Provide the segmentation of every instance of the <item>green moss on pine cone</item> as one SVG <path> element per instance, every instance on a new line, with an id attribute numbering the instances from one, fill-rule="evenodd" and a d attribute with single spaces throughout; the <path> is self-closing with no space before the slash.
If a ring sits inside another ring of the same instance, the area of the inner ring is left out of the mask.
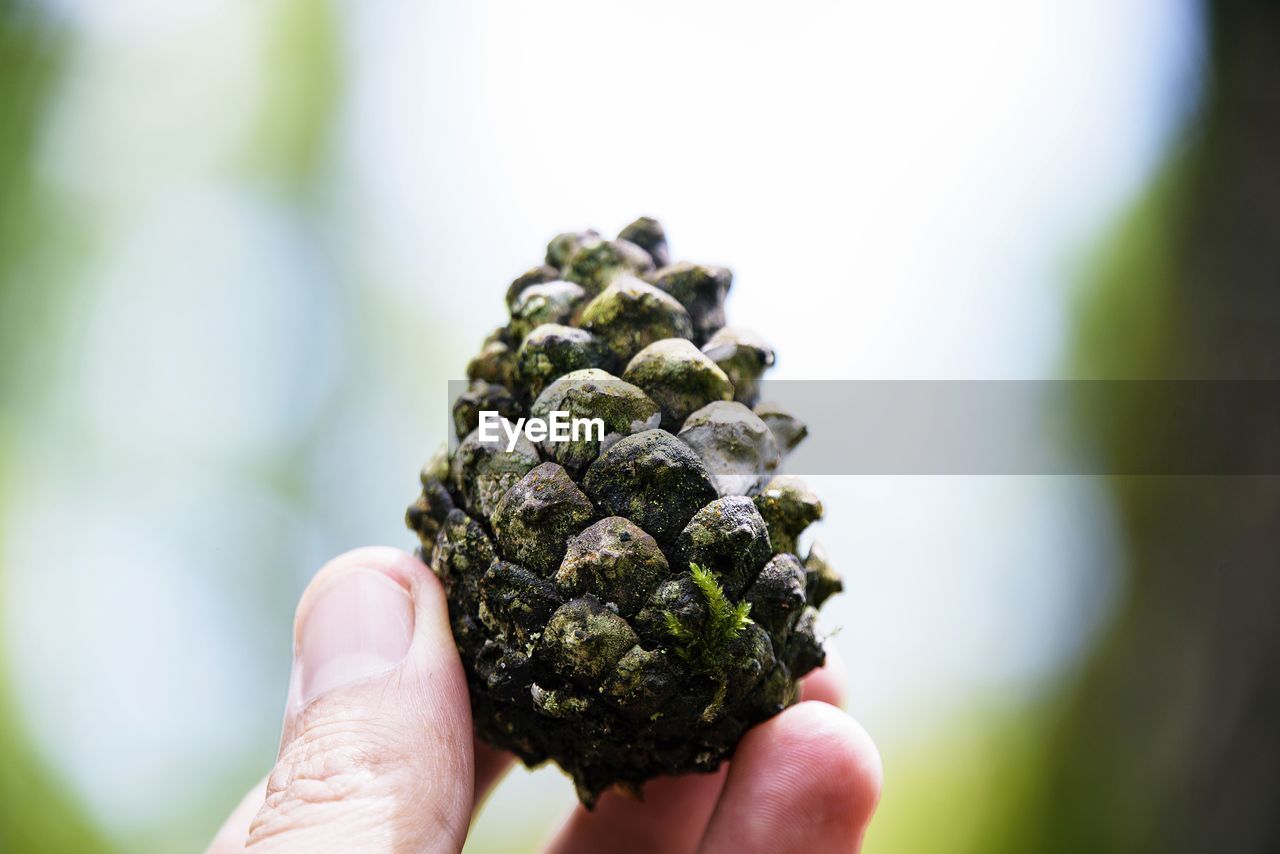
<path id="1" fill-rule="evenodd" d="M 642 217 L 610 241 L 593 231 L 564 233 L 550 242 L 545 262 L 516 279 L 506 291 L 509 322 L 492 333 L 467 368 L 471 385 L 453 407 L 456 449 L 438 454 L 421 471 L 422 494 L 406 513 L 423 553 L 447 591 L 452 629 L 469 683 L 476 730 L 485 741 L 534 765 L 552 759 L 573 778 L 580 798 L 589 807 L 610 785 L 636 791 L 653 776 L 712 771 L 730 756 L 745 731 L 796 701 L 798 680 L 824 661 L 815 610 L 842 585 L 819 547 L 797 556 L 797 537 L 823 513 L 820 501 L 797 479 L 775 473 L 783 457 L 805 436 L 803 423 L 756 398 L 761 373 L 774 362 L 773 351 L 752 334 L 725 326 L 724 303 L 733 275 L 722 267 L 670 261 L 662 225 Z M 557 410 L 604 420 L 607 435 L 566 442 L 482 442 L 476 429 L 482 409 L 512 420 Z"/>

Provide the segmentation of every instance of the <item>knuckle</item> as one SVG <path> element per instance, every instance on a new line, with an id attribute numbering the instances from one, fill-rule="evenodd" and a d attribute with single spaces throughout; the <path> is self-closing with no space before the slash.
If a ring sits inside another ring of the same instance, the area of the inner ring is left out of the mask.
<path id="1" fill-rule="evenodd" d="M 282 747 L 279 758 L 268 777 L 264 804 L 250 826 L 249 841 L 250 847 L 295 831 L 331 823 L 338 814 L 348 823 L 367 824 L 395 821 L 396 803 L 414 783 L 408 757 L 411 753 L 394 731 L 354 709 L 305 710 L 295 735 Z"/>

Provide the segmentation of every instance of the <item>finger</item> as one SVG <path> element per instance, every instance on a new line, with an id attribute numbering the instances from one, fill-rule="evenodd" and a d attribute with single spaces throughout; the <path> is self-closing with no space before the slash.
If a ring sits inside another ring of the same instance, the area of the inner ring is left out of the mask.
<path id="1" fill-rule="evenodd" d="M 774 854 L 814 851 L 857 851 L 879 797 L 882 775 L 879 755 L 869 736 L 849 717 L 826 703 L 802 702 L 750 730 L 739 744 L 720 799 L 708 825 L 701 849 L 709 854 L 767 852 Z"/>
<path id="2" fill-rule="evenodd" d="M 499 750 L 476 738 L 473 743 L 474 767 L 474 809 L 478 811 L 492 789 L 507 772 L 515 760 L 511 753 Z"/>
<path id="3" fill-rule="evenodd" d="M 826 659 L 823 666 L 810 673 L 800 682 L 800 699 L 823 702 L 843 709 L 847 707 L 849 693 L 847 672 L 842 657 L 834 647 L 828 646 L 826 650 Z"/>
<path id="4" fill-rule="evenodd" d="M 393 549 L 371 548 L 344 554 L 320 571 L 304 593 L 296 614 L 294 663 L 278 760 L 267 781 L 264 800 L 248 827 L 248 847 L 254 851 L 460 850 L 469 823 L 473 796 L 472 732 L 466 682 L 449 629 L 444 596 L 437 579 L 417 560 Z"/>
<path id="5" fill-rule="evenodd" d="M 645 784 L 642 802 L 612 790 L 602 795 L 593 812 L 577 805 L 549 847 L 550 854 L 589 854 L 601 851 L 622 854 L 658 851 L 667 852 L 689 852 L 694 850 L 719 797 L 725 776 L 724 766 L 716 773 L 657 778 Z"/>
<path id="6" fill-rule="evenodd" d="M 237 806 L 219 831 L 207 850 L 207 854 L 230 854 L 234 852 L 240 854 L 244 851 L 250 824 L 264 802 L 266 782 L 265 777 L 250 790 Z"/>

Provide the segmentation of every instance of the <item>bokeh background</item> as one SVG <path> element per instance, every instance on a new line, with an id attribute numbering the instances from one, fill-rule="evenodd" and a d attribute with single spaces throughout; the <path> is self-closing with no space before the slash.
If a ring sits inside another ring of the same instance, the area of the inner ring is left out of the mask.
<path id="1" fill-rule="evenodd" d="M 292 607 L 311 573 L 331 555 L 367 542 L 412 547 L 401 520 L 421 462 L 444 440 L 446 386 L 501 315 L 504 289 L 562 229 L 616 229 L 643 212 L 665 221 L 676 256 L 733 266 L 732 322 L 760 330 L 778 349 L 780 379 L 1280 377 L 1280 14 L 1274 2 L 1052 0 L 1036 3 L 665 2 L 341 2 L 337 0 L 0 0 L 0 851 L 196 851 L 273 759 L 287 678 Z M 816 477 L 829 517 L 815 532 L 846 576 L 846 592 L 823 611 L 852 674 L 852 711 L 876 737 L 886 762 L 886 792 L 868 851 L 1270 851 L 1279 847 L 1280 495 L 1275 478 L 988 477 Z M 470 851 L 533 851 L 574 797 L 557 770 L 515 771 L 479 815 Z M 1105 457 L 1159 433 L 1138 399 L 1122 430 L 1091 437 Z M 1241 424 L 1241 443 L 1272 443 Z"/>

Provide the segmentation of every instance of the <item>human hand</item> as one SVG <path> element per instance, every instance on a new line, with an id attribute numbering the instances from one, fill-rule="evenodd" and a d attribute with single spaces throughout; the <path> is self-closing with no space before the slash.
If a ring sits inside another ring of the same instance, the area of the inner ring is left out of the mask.
<path id="1" fill-rule="evenodd" d="M 319 571 L 301 598 L 295 621 L 295 655 L 278 758 L 270 774 L 242 800 L 208 849 L 214 854 L 248 849 L 262 852 L 459 851 L 464 843 L 474 811 L 513 759 L 473 739 L 467 683 L 450 632 L 443 589 L 428 568 L 410 555 L 388 548 L 364 548 L 340 556 Z M 843 701 L 843 675 L 830 655 L 826 666 L 803 680 L 802 701 L 747 732 L 730 763 L 715 773 L 656 779 L 645 785 L 643 803 L 610 791 L 602 796 L 594 812 L 577 805 L 548 846 L 551 852 L 845 852 L 857 850 L 880 793 L 881 769 L 878 753 L 864 730 L 836 707 Z"/>

